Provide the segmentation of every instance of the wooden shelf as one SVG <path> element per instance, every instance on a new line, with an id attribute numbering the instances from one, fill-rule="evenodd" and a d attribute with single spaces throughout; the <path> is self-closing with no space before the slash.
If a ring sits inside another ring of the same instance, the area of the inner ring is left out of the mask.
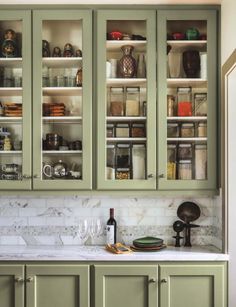
<path id="1" fill-rule="evenodd" d="M 50 68 L 61 68 L 59 67 L 66 68 L 78 68 L 78 64 L 82 61 L 82 57 L 44 57 L 46 58 L 42 58 L 42 62 L 44 66 L 45 65 Z"/>
<path id="2" fill-rule="evenodd" d="M 22 94 L 22 88 L 20 87 L 0 87 L 0 96 L 21 96 Z"/>
<path id="3" fill-rule="evenodd" d="M 110 78 L 106 80 L 107 84 L 107 86 L 115 86 L 113 85 L 122 86 L 143 86 L 145 85 L 146 87 L 146 78 Z"/>
<path id="4" fill-rule="evenodd" d="M 113 51 L 111 52 L 120 51 L 122 50 L 120 48 L 125 45 L 132 45 L 135 49 L 135 51 L 141 52 L 145 51 L 146 46 L 147 42 L 146 40 L 111 40 L 107 40 L 106 43 L 106 47 L 107 51 Z"/>
<path id="5" fill-rule="evenodd" d="M 190 122 L 194 121 L 198 122 L 199 121 L 207 121 L 207 116 L 192 116 L 186 117 L 188 116 L 184 117 L 175 116 L 173 117 L 167 117 L 167 120 L 170 121 L 192 121 Z"/>
<path id="6" fill-rule="evenodd" d="M 82 154 L 82 150 L 69 150 L 65 151 L 57 150 L 53 151 L 55 150 L 45 150 L 41 152 L 45 155 L 58 155 L 62 154 L 65 155 L 63 154 L 69 155 Z"/>
<path id="7" fill-rule="evenodd" d="M 179 137 L 177 138 L 167 138 L 167 141 L 186 142 L 184 141 L 191 142 L 205 142 L 207 141 L 207 137 L 200 137 L 184 138 Z"/>
<path id="8" fill-rule="evenodd" d="M 123 138 L 116 137 L 112 138 L 107 138 L 105 139 L 109 142 L 143 142 L 147 140 L 146 138 L 131 138 L 133 137 Z"/>
<path id="9" fill-rule="evenodd" d="M 82 91 L 82 87 L 45 87 L 41 90 L 43 90 L 43 95 L 54 96 L 76 96 L 81 95 Z"/>
<path id="10" fill-rule="evenodd" d="M 128 116 L 108 116 L 107 115 L 106 120 L 110 122 L 125 121 L 133 121 L 135 122 L 140 121 L 144 121 L 148 118 L 141 116 L 136 116 L 132 117 Z"/>
<path id="11" fill-rule="evenodd" d="M 53 123 L 51 124 L 56 123 L 77 123 L 82 121 L 82 116 L 66 116 L 56 117 L 48 116 L 44 116 L 43 118 L 43 122 L 46 123 L 50 123 L 48 124 Z"/>
<path id="12" fill-rule="evenodd" d="M 207 86 L 207 81 L 206 79 L 196 78 L 168 78 L 167 81 L 167 86 L 170 87 L 187 87 L 189 86 L 199 88 L 206 88 Z"/>
<path id="13" fill-rule="evenodd" d="M 18 58 L 0 58 L 0 67 L 5 67 L 18 68 L 22 67 L 22 58 L 20 57 Z"/>
<path id="14" fill-rule="evenodd" d="M 207 40 L 167 40 L 167 44 L 171 46 L 172 47 L 171 52 L 174 51 L 182 51 L 192 49 L 194 48 L 195 50 L 202 51 L 206 51 L 207 44 Z"/>

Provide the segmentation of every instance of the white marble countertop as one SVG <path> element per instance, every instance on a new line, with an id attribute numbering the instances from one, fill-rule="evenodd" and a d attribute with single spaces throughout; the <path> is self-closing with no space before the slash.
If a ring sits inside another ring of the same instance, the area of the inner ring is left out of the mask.
<path id="1" fill-rule="evenodd" d="M 116 255 L 106 251 L 103 246 L 0 246 L 0 261 L 94 261 L 167 261 L 225 261 L 229 260 L 229 256 L 226 254 L 222 254 L 219 250 L 212 246 L 207 246 L 187 248 L 181 247 L 182 248 L 168 247 L 157 252 L 136 252 L 129 254 Z"/>

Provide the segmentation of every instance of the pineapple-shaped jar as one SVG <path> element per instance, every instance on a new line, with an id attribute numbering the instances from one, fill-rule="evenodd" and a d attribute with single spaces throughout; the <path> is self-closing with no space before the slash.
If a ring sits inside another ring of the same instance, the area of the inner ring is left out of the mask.
<path id="1" fill-rule="evenodd" d="M 131 78 L 135 77 L 136 71 L 136 61 L 132 55 L 132 54 L 134 47 L 131 45 L 125 45 L 121 47 L 122 52 L 123 50 L 123 55 L 119 62 L 119 77 L 122 78 Z"/>

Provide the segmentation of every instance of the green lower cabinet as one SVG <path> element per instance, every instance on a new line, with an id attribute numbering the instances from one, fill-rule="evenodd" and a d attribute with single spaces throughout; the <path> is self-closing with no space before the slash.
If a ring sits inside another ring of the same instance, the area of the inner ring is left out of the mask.
<path id="1" fill-rule="evenodd" d="M 0 306 L 3 307 L 24 307 L 24 265 L 0 265 Z"/>
<path id="2" fill-rule="evenodd" d="M 89 265 L 26 265 L 26 286 L 27 300 L 26 307 L 89 307 L 89 269 Z"/>
<path id="3" fill-rule="evenodd" d="M 121 265 L 95 265 L 95 302 L 94 307 L 158 307 L 158 285 L 157 281 L 158 277 L 158 265 L 127 265 L 129 266 Z"/>
<path id="4" fill-rule="evenodd" d="M 160 307 L 227 307 L 226 300 L 226 269 L 224 264 L 188 264 L 190 265 L 182 264 L 160 265 Z"/>

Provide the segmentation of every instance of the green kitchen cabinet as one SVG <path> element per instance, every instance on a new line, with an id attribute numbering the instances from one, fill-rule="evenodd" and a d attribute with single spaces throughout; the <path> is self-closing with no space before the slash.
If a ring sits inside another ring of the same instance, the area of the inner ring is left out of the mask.
<path id="1" fill-rule="evenodd" d="M 227 295 L 226 276 L 226 267 L 222 264 L 215 263 L 207 264 L 199 264 L 160 264 L 160 307 L 181 307 L 185 306 L 198 307 L 227 307 L 226 299 Z"/>
<path id="2" fill-rule="evenodd" d="M 94 265 L 94 278 L 95 296 L 94 294 L 95 307 L 116 307 L 120 306 L 129 307 L 158 307 L 158 265 L 132 265 Z"/>
<path id="3" fill-rule="evenodd" d="M 157 114 L 158 122 L 158 190 L 217 190 L 217 184 L 217 107 L 217 45 L 217 12 L 213 10 L 158 10 L 157 15 L 157 48 L 158 100 L 158 110 Z"/>
<path id="4" fill-rule="evenodd" d="M 97 189 L 102 190 L 156 190 L 156 78 L 156 15 L 154 10 L 119 10 L 97 10 L 97 35 L 96 39 L 97 45 L 97 99 L 96 103 L 97 121 Z M 129 33 L 121 40 L 121 33 Z M 139 34 L 139 40 L 136 39 Z"/>
<path id="5" fill-rule="evenodd" d="M 92 12 L 88 10 L 81 10 L 34 10 L 33 15 L 33 69 L 34 73 L 33 84 L 34 89 L 33 102 L 34 115 L 33 120 L 33 188 L 39 190 L 89 190 L 92 186 L 92 64 Z"/>
<path id="6" fill-rule="evenodd" d="M 0 10 L 0 32 L 1 40 L 0 63 L 0 124 L 1 128 L 0 135 L 0 190 L 27 190 L 31 189 L 31 109 L 31 51 L 31 10 Z"/>
<path id="7" fill-rule="evenodd" d="M 24 307 L 24 265 L 5 265 L 1 264 L 0 267 L 0 305 L 4 307 Z"/>
<path id="8" fill-rule="evenodd" d="M 76 307 L 90 307 L 89 299 L 90 292 L 89 288 L 90 286 L 89 275 L 89 265 L 40 265 L 26 265 L 26 307 Z"/>

